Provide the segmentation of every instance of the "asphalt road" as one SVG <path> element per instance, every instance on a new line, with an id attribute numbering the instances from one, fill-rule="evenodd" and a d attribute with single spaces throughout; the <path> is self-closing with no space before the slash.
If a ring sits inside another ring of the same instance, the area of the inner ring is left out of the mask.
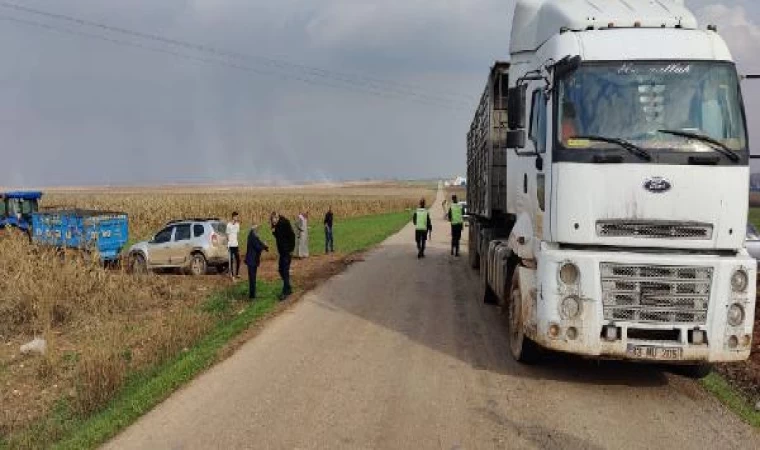
<path id="1" fill-rule="evenodd" d="M 466 267 L 466 254 L 459 259 L 449 256 L 449 231 L 438 200 L 433 211 L 434 231 L 427 259 L 417 260 L 411 225 L 356 264 L 308 295 L 288 312 L 273 320 L 262 332 L 233 355 L 178 392 L 106 446 L 115 449 L 200 449 L 223 448 L 292 449 L 320 448 L 371 449 L 607 449 L 700 448 L 721 449 L 760 449 L 760 433 L 745 425 L 692 382 L 650 366 L 593 362 L 558 356 L 534 368 L 515 363 L 508 354 L 504 321 L 496 308 L 477 302 L 477 275 Z"/>

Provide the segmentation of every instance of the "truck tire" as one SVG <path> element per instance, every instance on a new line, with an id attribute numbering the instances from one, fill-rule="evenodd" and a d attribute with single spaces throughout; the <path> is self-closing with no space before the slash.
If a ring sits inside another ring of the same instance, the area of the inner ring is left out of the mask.
<path id="1" fill-rule="evenodd" d="M 510 352 L 516 361 L 526 364 L 533 364 L 539 362 L 541 354 L 539 347 L 525 335 L 522 314 L 522 306 L 521 289 L 519 281 L 519 271 L 515 270 L 513 275 L 509 293 L 509 298 L 507 308 L 507 314 Z"/>
<path id="2" fill-rule="evenodd" d="M 477 270 L 480 266 L 480 256 L 478 251 L 477 232 L 477 228 L 475 224 L 471 224 L 469 228 L 468 249 L 468 256 L 470 267 Z"/>
<path id="3" fill-rule="evenodd" d="M 199 253 L 193 253 L 191 257 L 190 263 L 188 267 L 188 270 L 191 275 L 196 276 L 205 275 L 207 272 L 207 262 L 203 254 Z"/>
<path id="4" fill-rule="evenodd" d="M 690 365 L 676 366 L 674 372 L 688 378 L 698 380 L 706 377 L 712 372 L 713 366 L 707 363 L 697 364 Z"/>
<path id="5" fill-rule="evenodd" d="M 488 283 L 488 266 L 487 261 L 480 261 L 480 268 L 483 270 L 480 270 L 480 297 L 485 304 L 493 305 L 497 305 L 499 303 L 497 295 L 495 293 Z M 480 259 L 484 259 L 482 255 Z"/>
<path id="6" fill-rule="evenodd" d="M 141 253 L 136 253 L 129 256 L 129 269 L 130 273 L 137 275 L 144 275 L 148 273 L 147 262 L 143 254 Z"/>

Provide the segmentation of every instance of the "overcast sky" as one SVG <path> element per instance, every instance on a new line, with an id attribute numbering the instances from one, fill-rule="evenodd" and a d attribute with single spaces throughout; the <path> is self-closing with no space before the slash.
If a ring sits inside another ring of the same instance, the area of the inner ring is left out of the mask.
<path id="1" fill-rule="evenodd" d="M 0 132 L 4 170 L 0 185 L 60 185 L 199 182 L 311 181 L 370 178 L 451 176 L 465 173 L 465 135 L 492 60 L 507 59 L 512 0 L 208 0 L 18 0 L 29 7 L 249 55 L 274 59 L 227 59 L 236 69 L 1 20 L 8 17 L 66 28 L 201 58 L 220 58 L 215 55 L 68 23 L 0 7 Z M 753 0 L 692 0 L 688 3 L 704 23 L 716 23 L 732 49 L 742 72 L 760 73 L 760 2 Z M 760 142 L 760 81 L 743 85 L 754 142 Z"/>

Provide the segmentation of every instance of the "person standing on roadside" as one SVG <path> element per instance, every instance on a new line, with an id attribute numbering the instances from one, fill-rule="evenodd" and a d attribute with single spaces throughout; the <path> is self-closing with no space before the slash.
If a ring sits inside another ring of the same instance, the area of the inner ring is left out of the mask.
<path id="1" fill-rule="evenodd" d="M 240 229 L 239 217 L 237 212 L 233 212 L 231 222 L 227 223 L 225 232 L 226 232 L 228 239 L 229 263 L 229 269 L 230 275 L 233 280 L 239 278 L 240 260 L 239 246 L 238 237 Z"/>
<path id="2" fill-rule="evenodd" d="M 275 238 L 279 257 L 278 266 L 279 273 L 283 281 L 283 289 L 279 299 L 281 301 L 285 300 L 288 296 L 292 294 L 292 288 L 290 282 L 290 273 L 291 255 L 295 248 L 295 234 L 289 220 L 275 212 L 271 213 L 270 220 L 273 234 Z"/>
<path id="3" fill-rule="evenodd" d="M 325 253 L 334 253 L 333 228 L 333 224 L 334 216 L 330 205 L 324 218 L 325 240 Z"/>
<path id="4" fill-rule="evenodd" d="M 301 258 L 307 258 L 309 255 L 308 221 L 308 212 L 303 212 L 298 215 L 296 226 L 297 231 L 296 244 L 296 257 Z"/>
<path id="5" fill-rule="evenodd" d="M 432 233 L 432 225 L 429 213 L 425 206 L 425 200 L 424 198 L 419 201 L 419 207 L 414 214 L 412 220 L 415 226 L 415 235 L 418 251 L 418 259 L 426 257 L 424 254 L 425 250 L 426 242 L 428 235 Z"/>
<path id="6" fill-rule="evenodd" d="M 246 252 L 245 257 L 245 263 L 248 269 L 249 291 L 249 299 L 252 300 L 256 299 L 257 270 L 260 264 L 261 253 L 265 251 L 269 252 L 269 247 L 261 241 L 256 232 L 258 225 L 252 225 L 248 235 Z"/>
<path id="7" fill-rule="evenodd" d="M 456 195 L 452 195 L 452 202 L 447 214 L 447 218 L 450 222 L 451 226 L 451 255 L 458 257 L 459 255 L 460 241 L 463 228 L 463 207 L 458 203 L 458 199 Z"/>

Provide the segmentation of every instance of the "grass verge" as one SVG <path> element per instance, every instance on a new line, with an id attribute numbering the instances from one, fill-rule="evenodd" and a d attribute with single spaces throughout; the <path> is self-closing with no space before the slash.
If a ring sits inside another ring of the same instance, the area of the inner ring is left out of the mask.
<path id="1" fill-rule="evenodd" d="M 252 304 L 242 302 L 247 296 L 247 282 L 237 284 L 211 295 L 203 304 L 203 310 L 216 316 L 217 321 L 212 330 L 192 346 L 156 366 L 128 375 L 125 383 L 105 406 L 90 416 L 80 417 L 67 399 L 61 399 L 55 409 L 45 418 L 24 431 L 4 440 L 0 437 L 0 449 L 11 448 L 42 448 L 75 449 L 92 448 L 106 441 L 131 424 L 179 388 L 219 360 L 227 344 L 263 317 L 276 309 L 280 283 L 259 281 L 258 288 L 259 300 Z M 411 218 L 407 211 L 354 218 L 336 223 L 335 228 L 336 249 L 342 253 L 349 254 L 365 250 L 381 242 L 404 226 Z M 324 233 L 313 233 L 314 238 L 309 245 L 316 252 L 324 247 Z"/>
<path id="2" fill-rule="evenodd" d="M 728 383 L 725 378 L 718 374 L 713 372 L 700 382 L 706 390 L 711 393 L 743 420 L 754 427 L 760 428 L 760 413 L 755 410 L 753 405 L 750 404 L 743 395 Z"/>

